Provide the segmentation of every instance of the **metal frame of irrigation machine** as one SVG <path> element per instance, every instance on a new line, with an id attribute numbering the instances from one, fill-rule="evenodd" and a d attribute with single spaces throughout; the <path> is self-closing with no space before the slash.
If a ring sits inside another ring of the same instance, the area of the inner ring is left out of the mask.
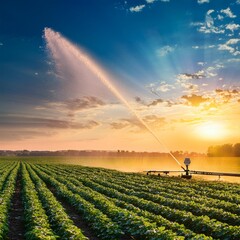
<path id="1" fill-rule="evenodd" d="M 189 166 L 191 162 L 190 158 L 185 158 L 184 163 L 186 167 L 185 168 L 181 166 L 182 169 L 184 169 L 180 171 L 162 170 L 148 170 L 143 172 L 146 172 L 148 176 L 149 175 L 152 173 L 158 173 L 159 177 L 161 173 L 163 173 L 167 175 L 170 173 L 185 173 L 181 175 L 181 177 L 187 179 L 191 179 L 193 174 L 200 175 L 218 176 L 219 178 L 222 176 L 239 177 L 240 177 L 240 173 L 219 172 L 202 171 L 190 170 L 189 171 Z"/>

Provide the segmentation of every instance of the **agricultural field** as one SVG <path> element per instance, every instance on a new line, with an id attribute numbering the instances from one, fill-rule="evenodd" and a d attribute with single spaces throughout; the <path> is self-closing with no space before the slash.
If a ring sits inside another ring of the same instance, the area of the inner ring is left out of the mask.
<path id="1" fill-rule="evenodd" d="M 59 164 L 49 164 L 31 161 L 24 161 L 6 160 L 0 159 L 0 189 L 1 193 L 0 200 L 0 239 L 46 239 L 50 240 L 59 239 L 63 240 L 74 239 L 109 240 L 113 239 L 126 240 L 136 239 L 140 240 L 149 239 L 153 240 L 168 239 L 240 239 L 240 184 L 181 179 L 176 177 L 166 177 L 150 176 L 134 173 L 125 173 L 108 169 Z"/>

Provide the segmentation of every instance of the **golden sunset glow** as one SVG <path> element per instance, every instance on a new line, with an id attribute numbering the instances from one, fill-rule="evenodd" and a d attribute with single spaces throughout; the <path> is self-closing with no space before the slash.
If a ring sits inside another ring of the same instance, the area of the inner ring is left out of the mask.
<path id="1" fill-rule="evenodd" d="M 91 4 L 79 3 L 79 10 L 76 15 L 61 13 L 64 8 L 60 5 L 59 12 L 50 13 L 56 18 L 49 17 L 49 22 L 35 14 L 36 27 L 19 14 L 19 21 L 14 21 L 14 26 L 0 36 L 0 74 L 1 78 L 0 99 L 0 148 L 12 150 L 28 149 L 33 150 L 116 150 L 160 152 L 184 151 L 206 153 L 209 146 L 238 143 L 240 130 L 239 122 L 240 114 L 240 51 L 239 0 L 215 4 L 210 0 L 197 0 L 184 4 L 180 1 L 162 0 L 143 0 L 144 4 L 135 6 L 133 1 L 117 1 L 116 7 L 112 0 L 107 7 L 99 1 L 95 1 L 101 11 L 94 12 Z M 6 16 L 1 22 L 13 22 Z M 80 10 L 88 14 L 79 14 Z M 75 7 L 70 6 L 75 12 Z M 175 10 L 180 12 L 175 15 Z M 106 29 L 106 23 L 110 25 Z"/>
<path id="2" fill-rule="evenodd" d="M 217 139 L 221 138 L 225 136 L 225 132 L 224 125 L 218 122 L 205 122 L 198 126 L 197 127 L 197 133 L 200 137 L 208 139 Z"/>

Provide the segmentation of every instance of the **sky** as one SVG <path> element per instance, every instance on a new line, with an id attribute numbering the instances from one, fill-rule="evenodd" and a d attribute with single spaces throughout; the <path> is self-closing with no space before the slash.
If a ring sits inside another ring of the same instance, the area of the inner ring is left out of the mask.
<path id="1" fill-rule="evenodd" d="M 232 144 L 240 142 L 240 14 L 240 0 L 124 0 L 84 0 L 20 1 L 9 0 L 1 3 L 0 14 L 0 149 L 21 150 L 21 149 L 36 150 L 83 149 L 94 150 L 169 151 L 181 150 L 186 151 L 206 152 L 209 146 L 228 143 Z M 59 40 L 46 39 L 44 29 L 48 29 L 82 52 L 102 70 L 108 79 L 130 106 L 131 110 L 101 82 L 98 76 L 66 48 L 61 45 Z M 152 135 L 156 135 L 160 142 Z"/>

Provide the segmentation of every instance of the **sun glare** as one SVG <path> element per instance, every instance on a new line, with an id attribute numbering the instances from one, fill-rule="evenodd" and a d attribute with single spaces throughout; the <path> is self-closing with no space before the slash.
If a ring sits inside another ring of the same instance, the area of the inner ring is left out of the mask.
<path id="1" fill-rule="evenodd" d="M 211 139 L 215 139 L 223 137 L 225 134 L 225 132 L 223 124 L 215 122 L 206 122 L 198 126 L 196 130 L 197 130 L 197 134 L 203 138 Z"/>

